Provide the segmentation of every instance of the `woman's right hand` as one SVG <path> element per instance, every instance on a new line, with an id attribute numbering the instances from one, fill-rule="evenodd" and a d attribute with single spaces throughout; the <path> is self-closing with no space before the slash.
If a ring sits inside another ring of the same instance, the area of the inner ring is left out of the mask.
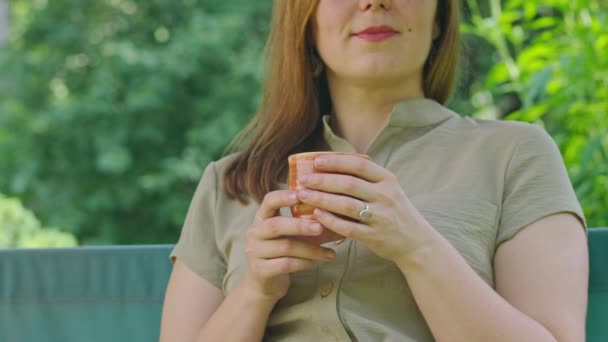
<path id="1" fill-rule="evenodd" d="M 244 279 L 247 287 L 254 291 L 254 294 L 270 301 L 277 301 L 286 295 L 290 284 L 290 273 L 301 271 L 313 267 L 316 261 L 330 261 L 334 259 L 335 253 L 332 249 L 323 247 L 310 241 L 303 240 L 298 238 L 305 237 L 312 238 L 319 237 L 323 232 L 323 228 L 316 220 L 279 216 L 279 208 L 302 204 L 298 199 L 296 190 L 277 190 L 267 194 L 257 212 L 253 223 L 247 231 L 247 243 L 245 251 L 248 262 L 248 271 Z"/>

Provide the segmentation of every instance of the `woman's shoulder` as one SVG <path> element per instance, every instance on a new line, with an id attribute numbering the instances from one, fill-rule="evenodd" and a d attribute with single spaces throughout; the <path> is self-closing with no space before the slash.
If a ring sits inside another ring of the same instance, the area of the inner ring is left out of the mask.
<path id="1" fill-rule="evenodd" d="M 232 153 L 221 158 L 217 160 L 212 160 L 204 167 L 199 180 L 199 187 L 202 187 L 206 192 L 213 191 L 217 191 L 219 188 L 219 184 L 221 184 L 223 176 L 229 166 L 237 157 L 238 153 Z"/>
<path id="2" fill-rule="evenodd" d="M 538 124 L 512 120 L 484 119 L 468 117 L 462 117 L 460 121 L 459 128 L 465 131 L 469 130 L 485 140 L 489 140 L 498 141 L 506 144 L 510 143 L 517 143 L 522 141 L 535 142 L 548 142 L 553 140 L 544 127 Z"/>
<path id="3" fill-rule="evenodd" d="M 225 177 L 228 170 L 231 166 L 236 160 L 243 152 L 237 151 L 226 155 L 218 159 L 211 162 L 208 167 L 213 171 L 217 196 L 217 201 L 227 204 L 240 206 L 240 202 L 227 195 L 227 193 L 222 190 L 224 186 Z"/>
<path id="4" fill-rule="evenodd" d="M 218 159 L 212 162 L 216 172 L 219 175 L 223 175 L 224 173 L 227 169 L 238 157 L 242 152 L 233 152 Z"/>

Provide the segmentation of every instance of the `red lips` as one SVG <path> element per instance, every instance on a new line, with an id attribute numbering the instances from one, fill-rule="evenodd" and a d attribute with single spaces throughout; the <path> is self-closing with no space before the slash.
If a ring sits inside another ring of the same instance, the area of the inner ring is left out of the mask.
<path id="1" fill-rule="evenodd" d="M 390 26 L 383 25 L 379 26 L 372 26 L 354 34 L 359 38 L 369 41 L 375 42 L 385 40 L 390 38 L 399 33 Z"/>

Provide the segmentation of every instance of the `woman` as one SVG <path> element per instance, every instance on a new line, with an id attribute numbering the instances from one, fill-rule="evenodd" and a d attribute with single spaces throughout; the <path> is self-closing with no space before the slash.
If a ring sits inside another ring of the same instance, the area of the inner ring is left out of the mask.
<path id="1" fill-rule="evenodd" d="M 453 88 L 458 51 L 458 13 L 456 0 L 276 0 L 268 46 L 269 60 L 263 102 L 258 114 L 242 135 L 250 138 L 243 149 L 207 166 L 194 197 L 179 241 L 171 256 L 175 263 L 166 294 L 160 341 L 553 341 L 584 341 L 588 265 L 584 217 L 555 144 L 542 128 L 524 123 L 465 119 L 442 106 Z M 307 189 L 300 191 L 285 190 L 287 155 L 317 149 L 369 154 L 373 162 L 352 155 L 315 159 L 316 166 L 325 172 L 301 180 Z M 303 202 L 317 207 L 314 220 L 292 218 L 284 208 Z M 363 208 L 370 208 L 372 217 L 359 216 Z M 347 237 L 344 243 L 332 242 Z"/>

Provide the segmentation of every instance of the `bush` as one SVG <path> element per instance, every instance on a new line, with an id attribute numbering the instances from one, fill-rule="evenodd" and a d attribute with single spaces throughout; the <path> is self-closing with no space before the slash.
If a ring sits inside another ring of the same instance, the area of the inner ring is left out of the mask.
<path id="1" fill-rule="evenodd" d="M 185 217 L 187 207 L 203 169 L 209 161 L 221 157 L 224 147 L 255 111 L 260 79 L 259 58 L 264 40 L 269 2 L 203 1 L 43 1 L 13 0 L 12 40 L 0 53 L 0 175 L 0 191 L 19 197 L 48 224 L 69 229 L 84 244 L 174 242 Z"/>
<path id="2" fill-rule="evenodd" d="M 41 227 L 39 222 L 31 211 L 24 208 L 22 204 L 18 199 L 8 198 L 0 194 L 0 228 L 0 248 L 12 248 L 59 247 L 69 247 L 77 245 L 76 238 L 71 234 L 54 229 Z"/>

